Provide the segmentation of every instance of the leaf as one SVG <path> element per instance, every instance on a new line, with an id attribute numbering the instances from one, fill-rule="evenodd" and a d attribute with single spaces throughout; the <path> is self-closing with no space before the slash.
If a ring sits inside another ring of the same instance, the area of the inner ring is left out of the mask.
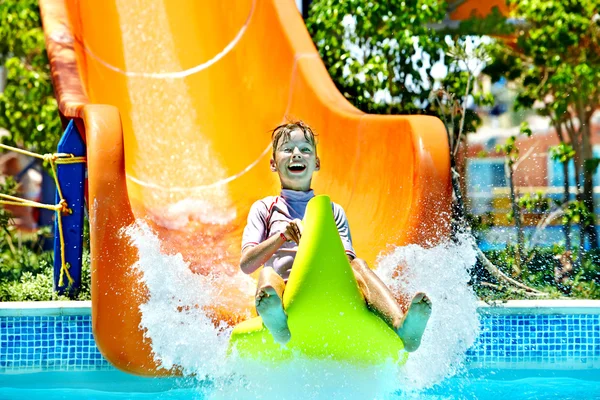
<path id="1" fill-rule="evenodd" d="M 589 159 L 584 160 L 584 167 L 586 172 L 595 173 L 600 163 L 600 158 L 593 158 Z"/>
<path id="2" fill-rule="evenodd" d="M 337 1 L 329 0 L 313 0 L 306 24 L 316 46 L 336 85 L 346 98 L 362 111 L 374 113 L 428 114 L 439 115 L 440 108 L 432 108 L 429 98 L 431 83 L 436 80 L 431 75 L 431 63 L 441 59 L 448 46 L 443 33 L 431 30 L 428 26 L 443 21 L 448 4 L 434 0 L 374 2 L 370 0 Z M 469 121 L 465 121 L 465 128 L 472 131 L 480 122 L 479 116 L 471 115 Z M 465 81 L 451 87 L 464 92 Z M 457 63 L 447 58 L 446 63 Z"/>
<path id="3" fill-rule="evenodd" d="M 526 122 L 522 122 L 520 126 L 519 134 L 524 135 L 527 137 L 531 137 L 532 133 L 532 131 L 530 128 L 528 123 Z"/>

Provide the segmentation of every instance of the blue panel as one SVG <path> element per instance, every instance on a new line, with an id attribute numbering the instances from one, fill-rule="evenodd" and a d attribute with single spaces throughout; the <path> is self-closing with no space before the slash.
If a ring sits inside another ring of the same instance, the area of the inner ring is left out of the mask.
<path id="1" fill-rule="evenodd" d="M 75 295 L 81 284 L 81 271 L 83 244 L 84 207 L 85 203 L 84 194 L 86 163 L 76 163 L 74 164 L 57 164 L 57 171 L 58 180 L 64 197 L 72 211 L 72 215 L 62 215 L 63 232 L 65 243 L 65 258 L 70 267 L 69 271 L 75 283 L 70 287 L 65 273 L 63 285 L 59 287 L 59 280 L 61 268 L 61 248 L 58 225 L 56 220 L 54 230 L 55 234 L 54 251 L 55 256 L 54 267 L 54 288 L 60 294 Z M 76 156 L 86 156 L 86 147 L 72 119 L 68 125 L 58 145 L 58 152 L 72 154 Z M 57 190 L 56 202 L 58 205 L 60 198 Z"/>

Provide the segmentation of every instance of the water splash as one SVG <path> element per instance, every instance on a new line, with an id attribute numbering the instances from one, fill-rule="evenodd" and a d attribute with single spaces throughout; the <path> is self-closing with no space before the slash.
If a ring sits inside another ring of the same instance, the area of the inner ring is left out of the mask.
<path id="1" fill-rule="evenodd" d="M 205 309 L 219 303 L 222 294 L 217 290 L 217 277 L 213 275 L 203 275 L 192 273 L 188 262 L 184 260 L 181 254 L 173 255 L 163 254 L 160 241 L 145 222 L 138 222 L 125 231 L 139 251 L 139 259 L 134 268 L 140 275 L 140 280 L 148 288 L 148 300 L 139 307 L 142 315 L 140 326 L 145 332 L 145 337 L 151 339 L 155 359 L 161 367 L 168 370 L 176 366 L 180 367 L 185 374 L 194 374 L 200 378 L 208 376 L 215 378 L 228 376 L 230 371 L 225 362 L 231 327 L 224 323 L 215 326 Z M 238 287 L 245 289 L 250 297 L 254 289 L 254 282 L 242 273 L 228 278 Z"/>
<path id="2" fill-rule="evenodd" d="M 160 226 L 173 230 L 181 230 L 187 227 L 190 222 L 198 222 L 202 224 L 214 224 L 225 225 L 230 223 L 236 218 L 236 210 L 232 207 L 225 207 L 221 204 L 217 205 L 204 199 L 186 198 L 186 199 L 147 211 L 154 222 Z"/>
<path id="3" fill-rule="evenodd" d="M 218 276 L 205 276 L 192 273 L 181 255 L 167 255 L 162 252 L 160 240 L 145 223 L 139 222 L 125 231 L 141 256 L 134 267 L 148 289 L 148 300 L 140 306 L 142 315 L 141 324 L 147 338 L 151 339 L 155 359 L 165 370 L 177 366 L 187 375 L 210 380 L 209 390 L 203 396 L 216 399 L 241 398 L 273 398 L 290 399 L 329 398 L 352 399 L 424 398 L 421 389 L 429 387 L 460 371 L 465 352 L 477 336 L 479 325 L 476 310 L 476 298 L 467 285 L 469 278 L 468 269 L 475 263 L 475 253 L 467 240 L 456 244 L 447 244 L 428 249 L 412 246 L 397 248 L 380 258 L 377 273 L 396 292 L 410 297 L 415 291 L 425 291 L 430 297 L 434 305 L 432 315 L 420 349 L 411 355 L 407 364 L 400 371 L 396 366 L 386 365 L 369 368 L 363 368 L 326 361 L 301 360 L 275 365 L 238 360 L 235 356 L 228 356 L 228 343 L 231 327 L 223 323 L 216 327 L 203 308 L 219 302 L 223 295 L 219 291 Z M 255 289 L 255 281 L 240 273 L 226 278 L 250 297 Z M 406 265 L 401 274 L 394 276 L 393 272 L 398 264 Z"/>
<path id="4" fill-rule="evenodd" d="M 396 398 L 393 392 L 397 390 L 397 365 L 383 365 L 375 367 L 359 367 L 341 363 L 323 360 L 310 360 L 297 358 L 292 361 L 280 364 L 269 364 L 245 361 L 239 361 L 235 366 L 236 374 L 244 377 L 231 385 L 221 387 L 210 394 L 211 400 L 222 400 L 235 398 L 300 400 L 309 399 L 342 399 L 355 400 Z"/>
<path id="5" fill-rule="evenodd" d="M 417 351 L 411 354 L 401 373 L 403 384 L 414 389 L 427 388 L 463 370 L 467 350 L 475 341 L 479 333 L 479 321 L 477 311 L 477 296 L 467 284 L 470 279 L 469 270 L 476 262 L 476 253 L 470 238 L 463 236 L 455 243 L 444 243 L 432 248 L 425 248 L 415 245 L 396 248 L 387 254 L 380 257 L 375 271 L 394 293 L 407 301 L 417 292 L 425 292 L 433 303 L 432 313 L 420 347 Z M 395 273 L 398 265 L 403 266 L 398 274 Z"/>

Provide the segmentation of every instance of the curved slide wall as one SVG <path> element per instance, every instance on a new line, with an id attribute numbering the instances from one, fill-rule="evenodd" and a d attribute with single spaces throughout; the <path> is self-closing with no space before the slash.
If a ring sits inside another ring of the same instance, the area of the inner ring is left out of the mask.
<path id="1" fill-rule="evenodd" d="M 88 146 L 88 201 L 91 229 L 93 326 L 97 344 L 107 359 L 123 370 L 139 374 L 156 374 L 149 342 L 141 339 L 139 304 L 145 300 L 145 289 L 131 272 L 139 254 L 120 231 L 138 218 L 147 219 L 157 233 L 165 252 L 182 254 L 197 273 L 216 272 L 224 277 L 237 272 L 241 235 L 249 208 L 256 199 L 279 192 L 277 176 L 269 171 L 270 130 L 288 117 L 305 120 L 317 132 L 322 166 L 312 184 L 317 193 L 326 194 L 346 209 L 357 253 L 373 267 L 377 256 L 391 246 L 434 243 L 447 232 L 450 195 L 448 146 L 443 125 L 437 118 L 420 116 L 377 116 L 365 114 L 350 105 L 336 89 L 316 51 L 293 0 L 181 1 L 108 0 L 101 2 L 70 0 L 39 0 L 61 117 L 74 119 Z M 251 309 L 252 299 L 222 279 L 230 305 L 216 312 L 216 318 L 237 322 Z"/>

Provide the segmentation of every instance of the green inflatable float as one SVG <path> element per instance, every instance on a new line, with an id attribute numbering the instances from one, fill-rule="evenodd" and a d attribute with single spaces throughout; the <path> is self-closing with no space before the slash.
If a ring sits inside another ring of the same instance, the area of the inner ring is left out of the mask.
<path id="1" fill-rule="evenodd" d="M 334 221 L 331 203 L 328 196 L 316 196 L 308 204 L 304 220 L 304 230 L 301 243 L 284 294 L 283 303 L 288 316 L 288 323 L 291 334 L 291 340 L 284 346 L 275 342 L 259 317 L 242 322 L 235 327 L 229 343 L 240 357 L 269 361 L 283 361 L 297 356 L 316 359 L 338 361 L 367 366 L 391 362 L 399 364 L 406 362 L 407 356 L 402 341 L 386 323 L 368 309 L 359 289 Z"/>

